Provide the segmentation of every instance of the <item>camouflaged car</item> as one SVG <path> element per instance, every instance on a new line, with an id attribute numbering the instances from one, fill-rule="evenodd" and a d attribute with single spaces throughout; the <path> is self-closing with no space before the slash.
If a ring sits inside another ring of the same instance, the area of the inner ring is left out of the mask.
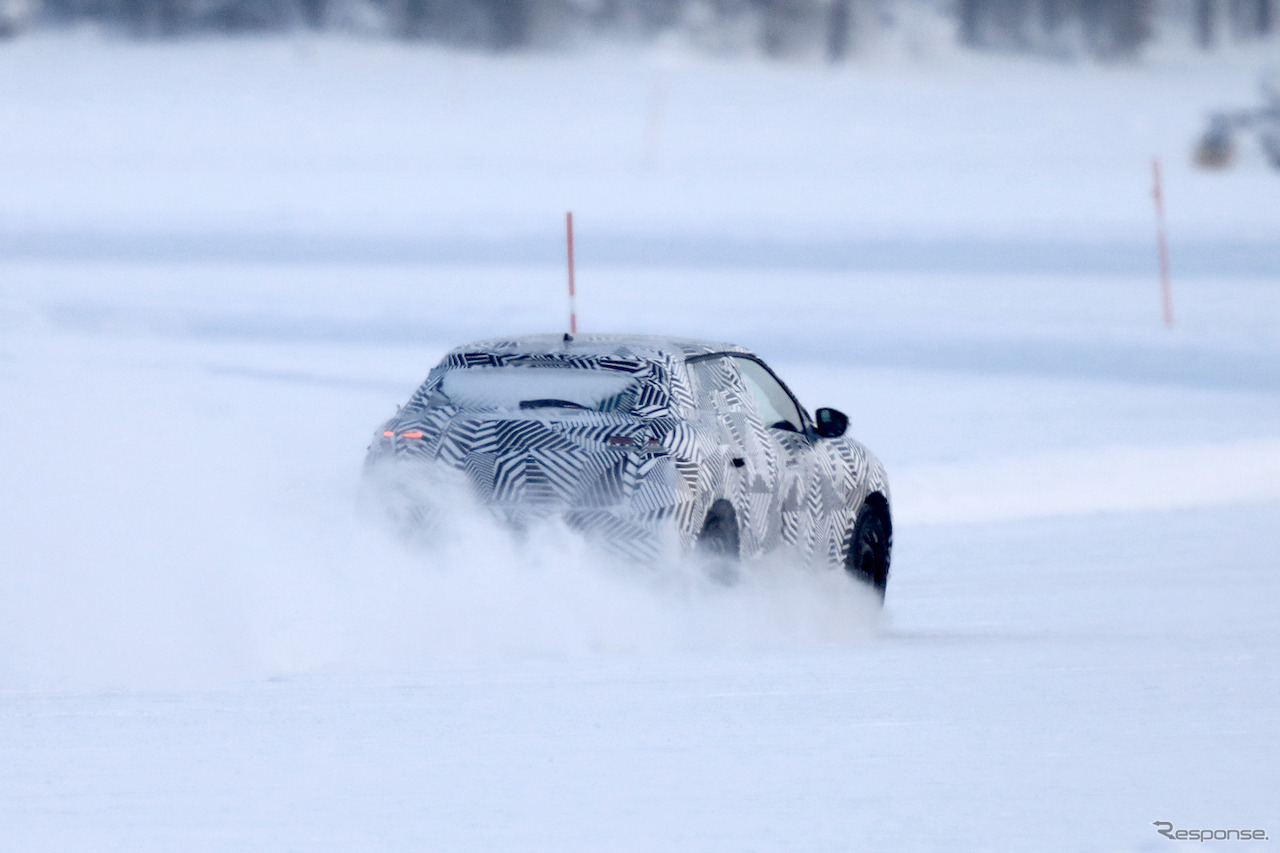
<path id="1" fill-rule="evenodd" d="M 677 338 L 623 335 L 533 335 L 470 344 L 451 350 L 399 412 L 379 428 L 368 451 L 364 474 L 385 507 L 402 526 L 425 528 L 456 495 L 449 483 L 458 485 L 503 522 L 518 528 L 554 517 L 612 551 L 641 560 L 654 560 L 669 552 L 705 551 L 723 558 L 753 558 L 784 547 L 807 562 L 842 566 L 883 593 L 888 577 L 892 530 L 888 483 L 883 465 L 861 444 L 846 435 L 847 416 L 825 407 L 810 415 L 760 357 L 737 345 Z"/>

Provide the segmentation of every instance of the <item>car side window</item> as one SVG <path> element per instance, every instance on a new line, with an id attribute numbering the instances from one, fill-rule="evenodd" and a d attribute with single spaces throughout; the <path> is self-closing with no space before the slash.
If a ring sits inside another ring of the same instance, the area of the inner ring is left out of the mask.
<path id="1" fill-rule="evenodd" d="M 789 394 L 766 368 L 756 361 L 748 358 L 734 357 L 733 361 L 736 365 L 747 387 L 751 393 L 766 425 L 770 427 L 790 431 L 799 432 L 803 431 L 804 420 L 796 404 Z"/>
<path id="2" fill-rule="evenodd" d="M 726 357 L 702 358 L 687 363 L 697 387 L 698 399 L 701 406 L 711 409 L 734 408 L 742 394 L 733 366 Z"/>

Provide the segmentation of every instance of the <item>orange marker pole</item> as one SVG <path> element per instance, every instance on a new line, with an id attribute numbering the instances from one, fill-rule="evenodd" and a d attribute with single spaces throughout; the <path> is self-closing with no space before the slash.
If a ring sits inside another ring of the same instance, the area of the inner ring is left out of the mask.
<path id="1" fill-rule="evenodd" d="M 569 331 L 571 335 L 577 335 L 575 272 L 574 241 L 573 215 L 571 211 L 566 213 L 567 247 L 569 303 L 570 310 L 569 321 Z"/>
<path id="2" fill-rule="evenodd" d="M 1166 230 L 1161 166 L 1159 158 L 1155 157 L 1152 161 L 1153 177 L 1153 195 L 1156 213 L 1159 269 L 1161 280 L 1162 303 L 1164 324 L 1168 328 L 1172 328 L 1174 324 L 1173 302 L 1170 275 L 1170 269 Z"/>

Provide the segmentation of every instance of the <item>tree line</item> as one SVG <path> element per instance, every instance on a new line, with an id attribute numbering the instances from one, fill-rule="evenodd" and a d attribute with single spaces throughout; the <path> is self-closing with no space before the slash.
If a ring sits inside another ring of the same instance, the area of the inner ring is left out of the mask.
<path id="1" fill-rule="evenodd" d="M 754 52 L 773 57 L 824 58 L 835 63 L 855 56 L 874 39 L 923 16 L 949 22 L 955 39 L 968 49 L 1121 60 L 1136 55 L 1161 32 L 1178 31 L 1206 51 L 1240 40 L 1276 38 L 1278 0 L 0 0 L 0 35 L 14 36 L 27 29 L 91 22 L 139 38 L 166 38 L 215 33 L 262 33 L 310 30 L 348 32 L 491 51 L 514 51 L 568 46 L 602 38 L 642 43 L 673 34 L 700 49 L 723 52 Z"/>
<path id="2" fill-rule="evenodd" d="M 1101 58 L 1129 57 L 1137 54 L 1155 36 L 1157 25 L 1188 30 L 1195 44 L 1206 51 L 1229 41 L 1244 41 L 1275 36 L 1275 0 L 1182 0 L 1178 2 L 1159 2 L 1155 0 L 959 0 L 957 7 L 960 40 L 969 46 L 1050 54 L 1081 52 Z"/>

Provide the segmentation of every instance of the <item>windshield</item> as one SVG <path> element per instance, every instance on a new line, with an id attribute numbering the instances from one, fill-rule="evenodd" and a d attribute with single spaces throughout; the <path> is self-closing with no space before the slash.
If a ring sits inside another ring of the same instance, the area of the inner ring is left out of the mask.
<path id="1" fill-rule="evenodd" d="M 639 384 L 634 374 L 608 370 L 537 366 L 505 366 L 501 367 L 475 367 L 448 370 L 443 376 L 439 390 L 452 404 L 462 408 L 483 408 L 511 410 L 549 408 L 582 409 L 601 411 L 628 412 L 635 395 L 631 387 Z"/>

